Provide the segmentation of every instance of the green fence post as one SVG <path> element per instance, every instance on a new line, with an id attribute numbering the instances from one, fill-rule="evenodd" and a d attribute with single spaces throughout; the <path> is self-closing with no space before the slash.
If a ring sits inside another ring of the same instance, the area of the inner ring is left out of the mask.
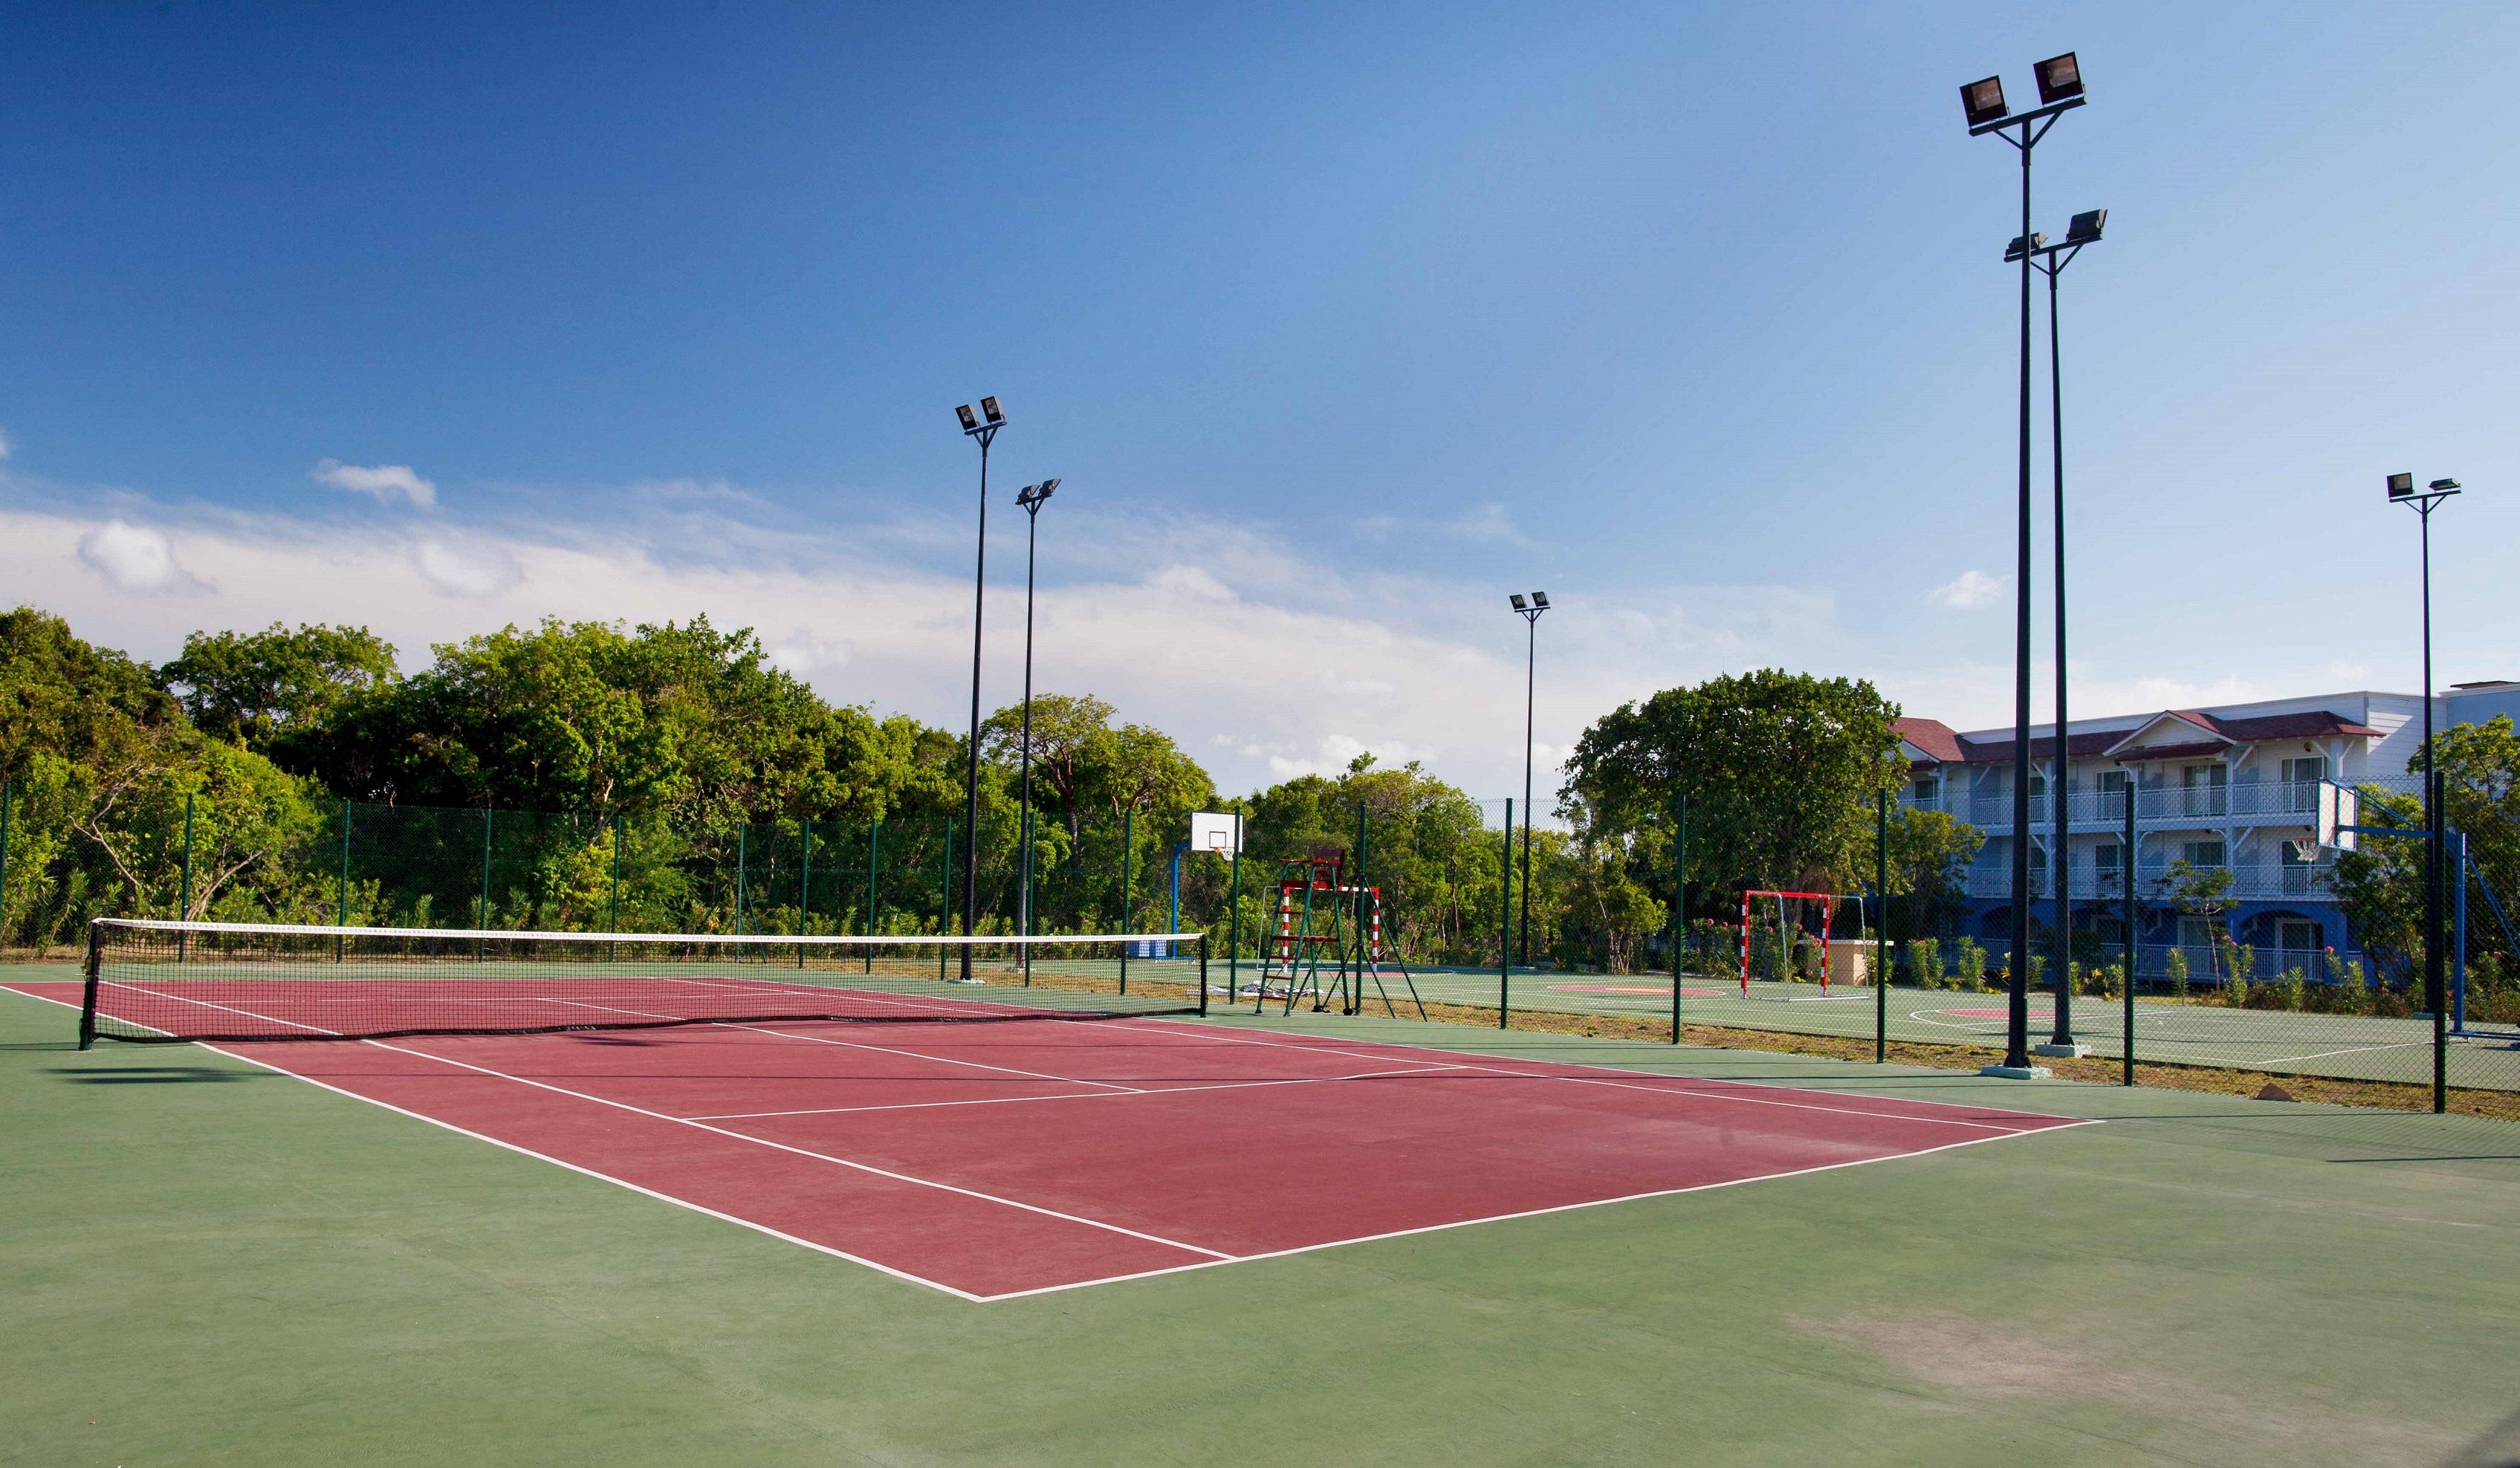
<path id="1" fill-rule="evenodd" d="M 813 821 L 808 817 L 800 820 L 800 848 L 799 912 L 797 933 L 800 939 L 810 933 L 810 889 L 811 856 L 813 840 Z M 800 970 L 805 964 L 805 945 L 800 942 L 797 946 L 797 966 Z"/>
<path id="2" fill-rule="evenodd" d="M 2135 881 L 2136 864 L 2136 787 L 2132 774 L 2126 786 L 2122 852 L 2120 868 L 2122 887 L 2122 920 L 2125 956 L 2122 1003 L 2122 1085 L 2129 1087 L 2136 1085 L 2136 1019 L 2135 995 L 2139 957 L 2139 944 Z"/>
<path id="3" fill-rule="evenodd" d="M 1121 854 L 1119 919 L 1117 926 L 1122 937 L 1119 964 L 1119 993 L 1125 997 L 1128 972 L 1129 945 L 1126 938 L 1130 930 L 1131 866 L 1134 828 L 1133 810 L 1124 809 Z"/>
<path id="4" fill-rule="evenodd" d="M 870 940 L 878 931 L 876 914 L 877 899 L 877 877 L 879 850 L 880 817 L 871 818 L 868 849 L 869 853 L 864 928 Z M 864 972 L 871 975 L 873 945 L 871 941 L 863 951 Z"/>
<path id="5" fill-rule="evenodd" d="M 5 946 L 7 938 L 6 914 L 8 864 L 12 791 L 11 783 L 0 780 L 0 946 Z"/>
<path id="6" fill-rule="evenodd" d="M 1032 932 L 1033 873 L 1032 862 L 1033 813 L 1028 807 L 1020 813 L 1018 836 L 1021 847 L 1017 903 L 1016 937 L 1027 940 Z M 1030 988 L 1032 947 L 1027 941 L 1018 944 L 1022 987 Z"/>
<path id="7" fill-rule="evenodd" d="M 476 930 L 488 931 L 492 885 L 492 860 L 493 807 L 485 805 L 483 816 L 480 874 L 480 891 Z M 476 939 L 476 961 L 486 961 L 486 939 Z"/>
<path id="8" fill-rule="evenodd" d="M 1672 946 L 1672 979 L 1673 985 L 1670 1043 L 1676 1045 L 1681 1043 L 1683 1030 L 1682 1010 L 1687 940 L 1686 904 L 1687 862 L 1686 855 L 1686 792 L 1674 792 L 1674 871 L 1675 893 L 1671 911 L 1674 927 Z"/>
<path id="9" fill-rule="evenodd" d="M 1502 882 L 1503 899 L 1501 912 L 1500 1030 L 1509 1028 L 1509 987 L 1511 962 L 1512 890 L 1512 841 L 1514 807 L 1512 798 L 1507 798 L 1505 805 L 1504 834 L 1505 838 Z"/>
<path id="10" fill-rule="evenodd" d="M 734 932 L 736 936 L 743 936 L 745 931 L 745 906 L 747 894 L 748 823 L 740 820 L 738 827 L 738 867 L 734 908 Z"/>
<path id="11" fill-rule="evenodd" d="M 338 910 L 337 924 L 342 927 L 348 927 L 348 899 L 352 812 L 352 803 L 344 798 L 341 808 L 340 867 L 337 906 Z M 337 964 L 345 960 L 345 938 L 337 934 Z"/>
<path id="12" fill-rule="evenodd" d="M 179 908 L 179 921 L 191 921 L 191 898 L 193 882 L 193 862 L 195 794 L 188 791 L 185 813 Z M 188 956 L 189 931 L 179 931 L 178 959 L 182 962 Z"/>
<path id="13" fill-rule="evenodd" d="M 1369 920 L 1372 907 L 1368 892 L 1367 867 L 1369 834 L 1369 816 L 1367 804 L 1360 799 L 1358 809 L 1355 875 L 1352 879 L 1355 916 L 1354 933 L 1357 959 L 1350 989 L 1348 1014 L 1362 1014 L 1362 989 L 1370 948 Z"/>
<path id="14" fill-rule="evenodd" d="M 1239 868 L 1243 830 L 1241 803 L 1238 798 L 1234 806 L 1236 820 L 1233 850 L 1230 861 L 1229 920 L 1229 999 L 1238 997 L 1238 962 Z M 1254 1014 L 1259 1014 L 1265 992 L 1256 992 Z M 1265 984 L 1255 985 L 1255 991 L 1265 991 Z"/>
<path id="15" fill-rule="evenodd" d="M 952 856 L 956 819 L 949 815 L 945 818 L 943 866 L 940 875 L 940 904 L 939 936 L 951 935 L 952 927 Z M 951 945 L 939 944 L 939 982 L 948 978 L 948 955 Z"/>
<path id="16" fill-rule="evenodd" d="M 1876 791 L 1876 867 L 1874 932 L 1874 983 L 1876 998 L 1875 1063 L 1886 1063 L 1886 1033 L 1888 994 L 1890 975 L 1886 957 L 1886 936 L 1888 863 L 1888 830 L 1887 790 Z"/>
<path id="17" fill-rule="evenodd" d="M 620 931 L 619 916 L 619 903 L 622 863 L 622 818 L 617 812 L 611 819 L 611 867 L 608 902 L 608 930 L 616 933 Z"/>

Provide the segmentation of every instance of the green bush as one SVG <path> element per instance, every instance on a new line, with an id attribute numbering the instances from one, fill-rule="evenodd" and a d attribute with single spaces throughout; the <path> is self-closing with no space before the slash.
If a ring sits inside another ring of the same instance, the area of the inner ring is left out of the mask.
<path id="1" fill-rule="evenodd" d="M 1985 950 L 1974 939 L 1963 936 L 1958 940 L 1958 987 L 1969 992 L 1982 992 L 1987 989 L 1986 976 L 1987 969 Z"/>
<path id="2" fill-rule="evenodd" d="M 2220 945 L 2226 967 L 2222 982 L 2222 1001 L 2232 1007 L 2247 1007 L 2255 960 L 2254 947 L 2237 944 L 2227 938 Z"/>
<path id="3" fill-rule="evenodd" d="M 2171 984 L 2174 996 L 2182 1001 L 2190 998 L 2190 975 L 2189 966 L 2183 951 L 2173 947 L 2167 957 L 2165 965 L 2165 975 Z"/>
<path id="4" fill-rule="evenodd" d="M 1934 990 L 1944 987 L 1945 974 L 1940 941 L 1932 938 L 1917 938 L 1910 941 L 1907 947 L 1912 979 L 1919 989 Z"/>
<path id="5" fill-rule="evenodd" d="M 2295 965 L 2286 969 L 2278 987 L 2278 997 L 2283 1008 L 2298 1011 L 2306 1008 L 2307 975 L 2301 966 Z"/>

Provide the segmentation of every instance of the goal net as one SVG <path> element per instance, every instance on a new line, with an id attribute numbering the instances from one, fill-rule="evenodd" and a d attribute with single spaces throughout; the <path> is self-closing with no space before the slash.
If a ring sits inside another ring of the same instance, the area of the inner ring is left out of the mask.
<path id="1" fill-rule="evenodd" d="M 1862 985 L 1866 980 L 1863 942 L 1867 936 L 1866 904 L 1862 896 L 1777 890 L 1744 890 L 1739 932 L 1740 986 L 1743 997 L 1751 997 L 1753 983 L 1816 984 L 1825 997 L 1831 985 Z"/>

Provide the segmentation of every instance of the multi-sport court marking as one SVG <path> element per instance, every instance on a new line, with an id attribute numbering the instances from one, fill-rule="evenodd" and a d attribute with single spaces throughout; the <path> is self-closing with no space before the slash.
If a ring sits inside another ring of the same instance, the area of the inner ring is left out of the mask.
<path id="1" fill-rule="evenodd" d="M 1048 1018 L 998 1023 L 714 1023 L 676 1029 L 215 1045 L 204 1047 L 666 1201 L 973 1301 L 990 1301 L 1896 1159 L 2092 1123 L 1990 1108 L 1827 1092 L 1150 1018 L 1065 1022 Z M 77 985 L 36 982 L 6 987 L 74 1005 Z"/>

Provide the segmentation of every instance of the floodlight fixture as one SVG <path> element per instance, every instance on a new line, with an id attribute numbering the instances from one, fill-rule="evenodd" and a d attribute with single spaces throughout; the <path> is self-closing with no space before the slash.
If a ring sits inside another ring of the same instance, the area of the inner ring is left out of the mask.
<path id="1" fill-rule="evenodd" d="M 2455 493 L 2461 488 L 2456 480 L 2450 478 L 2442 478 L 2431 481 L 2428 486 L 2429 492 L 2437 494 Z"/>
<path id="2" fill-rule="evenodd" d="M 968 433 L 976 432 L 980 426 L 971 405 L 959 405 L 956 411 L 963 430 Z"/>
<path id="3" fill-rule="evenodd" d="M 2410 472 L 2387 474 L 2386 483 L 2388 500 L 2395 501 L 2410 498 L 2414 493 L 2412 476 Z"/>
<path id="4" fill-rule="evenodd" d="M 1512 609 L 1519 613 L 1527 611 L 1528 605 L 1525 597 L 1521 594 L 1509 594 L 1509 600 Z"/>
<path id="5" fill-rule="evenodd" d="M 992 426 L 1002 424 L 1005 421 L 998 398 L 992 396 L 982 397 L 980 408 L 988 423 Z"/>
<path id="6" fill-rule="evenodd" d="M 1039 507 L 1050 498 L 1063 480 L 1058 478 L 1050 478 L 1036 484 L 1026 486 L 1016 495 L 1016 504 L 1030 512 L 1037 512 Z"/>
<path id="7" fill-rule="evenodd" d="M 1531 594 L 1534 602 L 1538 608 L 1545 611 L 1550 608 L 1551 604 L 1548 595 L 1544 592 L 1535 592 Z"/>
<path id="8" fill-rule="evenodd" d="M 2006 262 L 2019 262 L 2027 253 L 2036 253 L 2045 246 L 2047 239 L 2044 233 L 2035 233 L 2026 238 L 2026 248 L 2024 237 L 2016 237 L 2008 243 L 2003 257 Z"/>
<path id="9" fill-rule="evenodd" d="M 2083 212 L 2073 215 L 2065 242 L 2066 245 L 2080 245 L 2098 241 L 2102 236 L 2108 210 L 2101 208 Z"/>
<path id="10" fill-rule="evenodd" d="M 2043 105 L 2049 105 L 2071 98 L 2081 97 L 2085 90 L 2075 53 L 2069 52 L 2035 64 L 2035 69 Z"/>
<path id="11" fill-rule="evenodd" d="M 1999 74 L 1962 85 L 1960 90 L 1968 126 L 1973 129 L 2009 115 L 2001 78 Z"/>

